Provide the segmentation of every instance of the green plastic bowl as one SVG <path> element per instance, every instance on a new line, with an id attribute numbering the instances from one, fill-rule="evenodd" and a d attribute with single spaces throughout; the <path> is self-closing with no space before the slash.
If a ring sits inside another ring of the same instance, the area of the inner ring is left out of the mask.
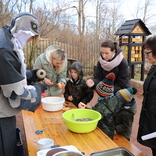
<path id="1" fill-rule="evenodd" d="M 66 124 L 69 130 L 73 132 L 80 133 L 87 133 L 93 131 L 97 126 L 98 122 L 101 118 L 101 114 L 98 112 L 94 110 L 86 109 L 71 109 L 73 110 L 69 110 L 65 112 L 64 112 L 62 116 L 65 121 Z M 77 119 L 82 119 L 85 118 L 90 118 L 94 120 L 88 121 L 74 121 Z"/>

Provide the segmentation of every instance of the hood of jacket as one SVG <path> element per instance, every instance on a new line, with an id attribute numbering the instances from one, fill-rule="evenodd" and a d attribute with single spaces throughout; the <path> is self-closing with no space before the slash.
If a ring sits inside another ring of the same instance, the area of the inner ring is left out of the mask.
<path id="1" fill-rule="evenodd" d="M 122 52 L 122 49 L 119 47 L 116 52 L 113 58 L 112 57 L 112 61 L 118 54 Z"/>
<path id="2" fill-rule="evenodd" d="M 79 79 L 75 82 L 73 78 L 72 79 L 72 76 L 70 80 L 72 83 L 76 83 L 77 84 L 82 80 L 83 76 L 82 66 L 81 62 L 73 62 L 68 71 L 71 77 L 71 73 L 70 74 L 71 69 L 73 69 L 77 71 L 79 75 Z"/>
<path id="3" fill-rule="evenodd" d="M 136 114 L 137 110 L 136 102 L 134 105 L 130 107 L 124 106 L 123 106 L 119 112 L 124 110 L 125 111 L 126 111 L 133 114 L 134 116 Z"/>

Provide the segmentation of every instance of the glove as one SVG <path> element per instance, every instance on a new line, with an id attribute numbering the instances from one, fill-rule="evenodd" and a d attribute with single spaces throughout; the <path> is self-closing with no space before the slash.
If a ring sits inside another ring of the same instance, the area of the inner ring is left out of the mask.
<path id="1" fill-rule="evenodd" d="M 47 90 L 48 85 L 46 84 L 34 84 L 33 86 L 35 87 L 38 94 L 38 95 L 42 95 L 40 94 L 42 93 L 46 90 Z"/>
<path id="2" fill-rule="evenodd" d="M 40 88 L 41 86 L 41 90 L 42 94 L 45 90 L 47 90 L 48 85 L 46 84 L 39 84 Z"/>
<path id="3" fill-rule="evenodd" d="M 28 70 L 26 71 L 27 83 L 29 85 L 33 83 L 31 82 L 38 82 L 44 80 L 39 78 L 38 78 L 36 74 L 38 70 L 39 70 L 41 69 L 36 69 L 34 70 Z"/>
<path id="4" fill-rule="evenodd" d="M 134 98 L 130 101 L 130 102 L 125 104 L 124 106 L 127 106 L 132 107 L 136 102 Z"/>

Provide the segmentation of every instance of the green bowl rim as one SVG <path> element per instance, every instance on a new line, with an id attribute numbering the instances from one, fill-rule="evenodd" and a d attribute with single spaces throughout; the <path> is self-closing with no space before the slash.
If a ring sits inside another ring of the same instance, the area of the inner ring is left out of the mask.
<path id="1" fill-rule="evenodd" d="M 100 113 L 97 111 L 90 109 L 73 109 L 69 110 L 63 113 L 62 116 L 63 119 L 68 121 L 68 122 L 80 124 L 93 123 L 96 121 L 99 121 L 102 117 L 101 113 Z M 64 114 L 66 114 L 66 112 L 73 111 L 74 110 L 78 111 L 81 110 L 94 111 L 95 112 L 100 115 L 99 116 L 98 118 L 91 121 L 83 122 L 79 121 L 75 121 L 69 120 L 64 117 Z"/>

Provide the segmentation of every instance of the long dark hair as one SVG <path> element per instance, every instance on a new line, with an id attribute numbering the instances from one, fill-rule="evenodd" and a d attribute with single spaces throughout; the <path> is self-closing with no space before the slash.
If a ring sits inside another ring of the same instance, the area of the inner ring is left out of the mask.
<path id="1" fill-rule="evenodd" d="M 115 49 L 115 53 L 117 51 L 118 47 L 119 47 L 117 42 L 114 42 L 110 40 L 107 40 L 101 43 L 101 47 L 107 47 L 111 49 L 111 51 L 114 51 Z"/>

